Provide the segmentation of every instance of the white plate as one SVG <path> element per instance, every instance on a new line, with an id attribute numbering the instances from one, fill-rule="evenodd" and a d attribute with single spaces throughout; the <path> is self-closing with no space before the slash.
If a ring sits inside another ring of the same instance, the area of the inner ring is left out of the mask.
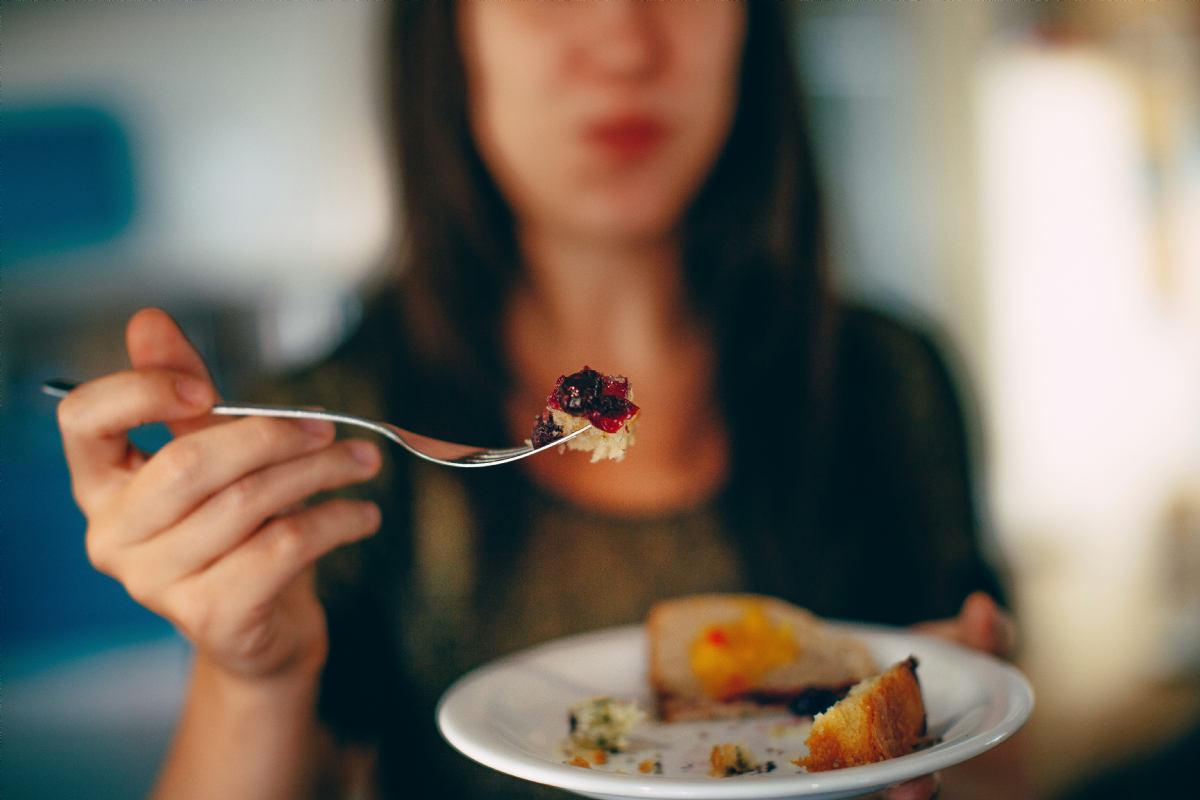
<path id="1" fill-rule="evenodd" d="M 893 629 L 855 625 L 835 625 L 862 638 L 882 665 L 915 655 L 927 711 L 928 730 L 938 743 L 921 751 L 880 763 L 811 774 L 790 763 L 806 751 L 803 745 L 810 723 L 786 716 L 725 722 L 659 724 L 648 720 L 635 729 L 631 753 L 615 755 L 602 767 L 587 769 L 570 765 L 561 747 L 567 734 L 567 708 L 597 694 L 638 701 L 644 710 L 653 709 L 645 672 L 646 647 L 642 626 L 615 628 L 562 639 L 509 656 L 472 672 L 455 683 L 440 700 L 437 723 L 444 737 L 465 755 L 489 767 L 517 777 L 597 798 L 840 798 L 871 792 L 969 759 L 1004 741 L 1024 723 L 1033 709 L 1033 690 L 1020 672 L 1005 663 L 946 642 Z M 720 742 L 745 743 L 760 761 L 775 761 L 773 772 L 716 779 L 707 776 L 709 749 Z M 663 774 L 640 774 L 638 763 L 659 758 Z"/>

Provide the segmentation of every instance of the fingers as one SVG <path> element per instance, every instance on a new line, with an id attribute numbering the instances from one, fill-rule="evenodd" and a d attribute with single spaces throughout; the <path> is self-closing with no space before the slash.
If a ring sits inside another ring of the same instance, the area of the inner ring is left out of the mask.
<path id="1" fill-rule="evenodd" d="M 934 773 L 898 785 L 885 790 L 881 795 L 888 800 L 930 800 L 938 796 L 941 782 L 939 774 Z"/>
<path id="2" fill-rule="evenodd" d="M 278 518 L 270 522 L 230 553 L 194 579 L 207 582 L 213 592 L 230 592 L 248 615 L 255 609 L 271 602 L 290 583 L 320 558 L 335 548 L 373 534 L 380 525 L 380 511 L 373 502 L 334 499 Z"/>
<path id="3" fill-rule="evenodd" d="M 983 592 L 974 592 L 966 598 L 957 616 L 950 619 L 933 621 L 914 626 L 919 632 L 953 641 L 964 646 L 1002 657 L 1010 656 L 1016 647 L 1017 633 L 1016 624 L 1008 614 L 1002 610 L 990 596 Z"/>
<path id="4" fill-rule="evenodd" d="M 130 451 L 127 434 L 130 429 L 152 422 L 195 418 L 204 414 L 215 400 L 211 386 L 187 374 L 169 370 L 148 370 L 119 372 L 82 384 L 65 397 L 58 406 L 58 419 L 63 438 L 65 452 L 77 491 L 77 499 L 83 505 L 91 486 L 112 477 L 115 472 L 127 470 Z"/>
<path id="5" fill-rule="evenodd" d="M 381 512 L 371 503 L 336 500 L 284 513 L 313 494 L 373 476 L 379 465 L 379 451 L 368 443 L 334 443 L 331 423 L 253 417 L 226 423 L 209 414 L 218 396 L 200 357 L 168 315 L 150 308 L 131 318 L 125 338 L 134 369 L 81 386 L 60 403 L 60 421 L 77 497 L 88 518 L 87 552 L 94 566 L 118 579 L 137 602 L 175 622 L 197 647 L 226 668 L 260 675 L 305 654 L 323 657 L 325 642 L 322 611 L 308 579 L 315 561 L 336 547 L 377 531 Z M 128 445 L 127 430 L 148 422 L 167 422 L 176 438 L 149 458 Z"/>
<path id="6" fill-rule="evenodd" d="M 132 599 L 173 622 L 183 635 L 218 666 L 233 673 L 255 678 L 271 674 L 285 666 L 324 660 L 326 638 L 323 613 L 313 585 L 314 562 L 334 548 L 375 533 L 380 523 L 380 512 L 373 503 L 333 500 L 272 520 L 234 550 L 198 574 L 164 585 L 148 582 L 145 569 L 120 577 Z"/>
<path id="7" fill-rule="evenodd" d="M 377 473 L 381 460 L 378 448 L 368 441 L 347 440 L 309 454 L 250 473 L 224 488 L 205 502 L 178 525 L 147 542 L 140 557 L 149 559 L 158 566 L 158 575 L 162 581 L 176 580 L 205 568 L 249 537 L 272 517 L 282 514 L 318 493 L 339 488 L 368 479 Z"/>
<path id="8" fill-rule="evenodd" d="M 975 592 L 966 598 L 958 616 L 959 639 L 966 646 L 1002 657 L 1011 654 L 1015 646 L 1016 631 L 1014 622 L 996 603 L 990 596 L 982 592 Z"/>
<path id="9" fill-rule="evenodd" d="M 121 537 L 123 544 L 143 540 L 177 523 L 211 496 L 257 471 L 324 448 L 334 439 L 334 428 L 329 422 L 306 420 L 295 421 L 261 417 L 252 417 L 214 426 L 173 440 L 158 451 L 133 478 L 122 493 L 115 511 L 125 518 Z M 136 515 L 130 515 L 129 509 L 139 509 Z"/>
<path id="10" fill-rule="evenodd" d="M 130 319 L 126 329 L 126 344 L 132 366 L 136 369 L 164 369 L 187 374 L 208 385 L 215 399 L 216 394 L 208 371 L 203 361 L 177 324 L 166 312 L 156 308 L 146 308 L 138 312 Z M 168 420 L 173 434 L 177 436 L 205 426 L 209 421 L 196 418 Z"/>

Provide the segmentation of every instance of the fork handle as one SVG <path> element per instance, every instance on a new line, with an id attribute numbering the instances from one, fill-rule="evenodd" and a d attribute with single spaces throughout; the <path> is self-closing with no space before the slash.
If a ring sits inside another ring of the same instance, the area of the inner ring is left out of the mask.
<path id="1" fill-rule="evenodd" d="M 483 467 L 504 464 L 558 446 L 591 429 L 591 425 L 584 425 L 577 430 L 554 441 L 535 448 L 528 444 L 507 449 L 488 449 L 443 441 L 402 429 L 394 425 L 340 412 L 316 408 L 244 403 L 222 403 L 210 407 L 211 414 L 230 416 L 250 416 L 322 420 L 360 427 L 385 437 L 421 459 L 446 466 L 459 467 Z M 62 399 L 76 388 L 78 384 L 60 379 L 52 379 L 44 382 L 41 388 L 45 394 Z"/>
<path id="2" fill-rule="evenodd" d="M 49 379 L 42 383 L 41 390 L 44 394 L 60 399 L 64 398 L 77 387 L 76 383 L 60 379 Z"/>
<path id="3" fill-rule="evenodd" d="M 213 405 L 209 412 L 216 415 L 235 416 L 260 416 L 302 419 L 315 419 L 362 425 L 364 420 L 328 410 L 264 404 L 238 403 L 220 403 Z M 42 384 L 41 389 L 44 394 L 61 399 L 78 387 L 77 383 L 61 379 L 49 379 Z"/>

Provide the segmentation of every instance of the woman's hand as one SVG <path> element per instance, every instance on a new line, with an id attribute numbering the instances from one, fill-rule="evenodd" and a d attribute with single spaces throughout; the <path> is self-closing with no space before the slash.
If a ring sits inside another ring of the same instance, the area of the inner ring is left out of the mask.
<path id="1" fill-rule="evenodd" d="M 913 626 L 916 632 L 941 638 L 1002 658 L 1010 658 L 1016 645 L 1017 637 L 1016 626 L 1011 616 L 1004 612 L 988 594 L 976 591 L 966 598 L 957 616 L 949 619 L 927 622 Z"/>
<path id="2" fill-rule="evenodd" d="M 260 418 L 222 420 L 207 413 L 218 397 L 202 361 L 170 317 L 160 310 L 146 309 L 131 318 L 126 335 L 132 368 L 81 385 L 60 403 L 59 420 L 75 498 L 87 519 L 87 553 L 94 567 L 120 581 L 136 601 L 172 622 L 196 646 L 197 654 L 224 675 L 245 681 L 296 675 L 311 679 L 325 661 L 327 642 L 324 615 L 312 586 L 313 562 L 332 549 L 375 532 L 380 512 L 372 503 L 331 500 L 307 508 L 302 505 L 313 494 L 364 480 L 376 474 L 381 458 L 374 445 L 360 441 L 335 442 L 331 424 Z M 150 457 L 133 448 L 126 434 L 137 425 L 161 421 L 169 425 L 175 438 Z"/>
<path id="3" fill-rule="evenodd" d="M 917 632 L 941 638 L 1000 657 L 1008 657 L 1012 652 L 1016 642 L 1016 627 L 1011 617 L 998 607 L 993 598 L 981 591 L 967 596 L 956 617 L 923 623 L 913 627 Z M 933 774 L 909 781 L 885 791 L 882 796 L 888 800 L 928 800 L 937 796 L 941 783 L 940 775 Z"/>

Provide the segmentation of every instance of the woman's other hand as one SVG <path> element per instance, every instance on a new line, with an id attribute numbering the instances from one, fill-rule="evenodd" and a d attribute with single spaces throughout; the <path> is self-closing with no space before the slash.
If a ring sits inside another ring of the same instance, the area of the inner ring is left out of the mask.
<path id="1" fill-rule="evenodd" d="M 313 563 L 330 550 L 375 532 L 380 511 L 371 503 L 330 500 L 306 508 L 303 504 L 312 494 L 369 479 L 378 469 L 380 456 L 374 445 L 359 441 L 335 442 L 332 425 L 263 418 L 221 419 L 207 413 L 218 397 L 204 364 L 173 320 L 158 309 L 145 309 L 131 318 L 125 334 L 132 368 L 82 384 L 59 404 L 59 420 L 75 498 L 87 520 L 87 553 L 94 567 L 118 580 L 138 603 L 171 621 L 195 646 L 198 656 L 224 675 L 246 680 L 292 675 L 314 676 L 324 662 L 327 648 L 324 614 L 313 589 Z M 131 446 L 127 431 L 150 422 L 166 422 L 175 437 L 155 454 L 148 456 Z"/>
<path id="2" fill-rule="evenodd" d="M 956 617 L 914 625 L 914 631 L 951 641 L 969 648 L 1003 658 L 1010 657 L 1016 645 L 1016 626 L 1011 616 L 1001 609 L 992 597 L 980 591 L 967 596 Z M 927 800 L 938 796 L 942 782 L 941 774 L 933 774 L 909 781 L 885 791 L 882 795 L 887 800 Z M 1014 787 L 1013 798 L 1025 795 Z M 1017 780 L 1017 772 L 1008 775 L 1013 781 Z M 1005 787 L 998 787 L 1003 792 Z"/>
<path id="3" fill-rule="evenodd" d="M 956 617 L 919 624 L 913 627 L 917 632 L 945 639 L 975 650 L 981 651 L 1002 658 L 1009 658 L 1015 649 L 1017 638 L 1016 626 L 1011 616 L 1001 609 L 992 597 L 982 592 L 975 592 L 967 597 Z"/>

